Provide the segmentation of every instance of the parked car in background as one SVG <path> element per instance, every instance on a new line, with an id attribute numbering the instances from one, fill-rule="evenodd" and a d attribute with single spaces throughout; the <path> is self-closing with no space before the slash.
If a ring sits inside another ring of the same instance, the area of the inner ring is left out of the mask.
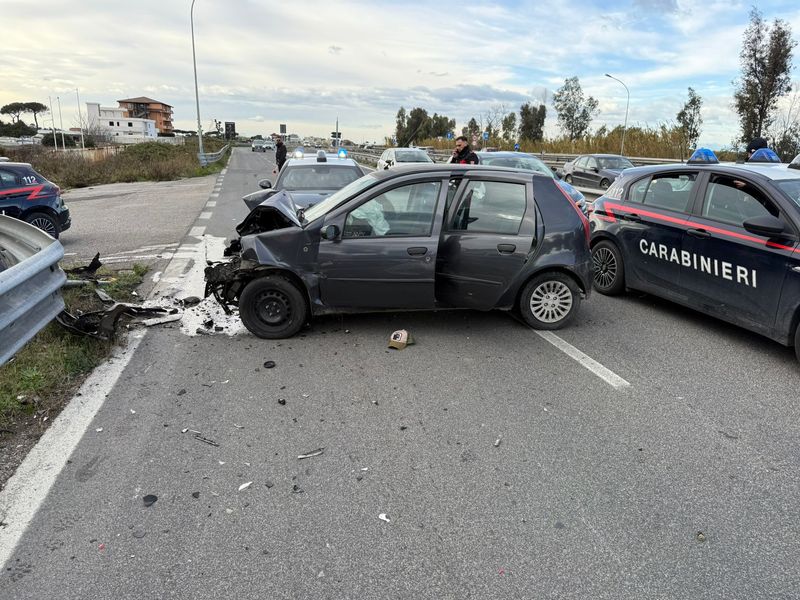
<path id="1" fill-rule="evenodd" d="M 243 200 L 247 206 L 251 210 L 276 193 L 285 190 L 292 194 L 293 201 L 299 208 L 307 208 L 319 202 L 326 197 L 364 175 L 364 170 L 353 159 L 343 158 L 336 154 L 327 154 L 321 150 L 314 155 L 288 159 L 279 173 L 274 185 L 268 178 L 259 181 L 260 190 L 244 196 Z"/>
<path id="2" fill-rule="evenodd" d="M 400 164 L 419 163 L 433 163 L 432 159 L 423 149 L 417 148 L 389 148 L 384 151 L 377 162 L 377 170 L 383 170 L 391 168 Z"/>
<path id="3" fill-rule="evenodd" d="M 28 222 L 57 239 L 61 233 L 70 227 L 71 221 L 69 209 L 63 201 L 60 188 L 35 171 L 29 163 L 22 163 L 3 161 L 0 165 L 0 213 Z"/>
<path id="4" fill-rule="evenodd" d="M 492 166 L 506 167 L 537 172 L 558 180 L 558 184 L 578 206 L 584 214 L 588 216 L 588 208 L 584 195 L 570 184 L 562 180 L 540 159 L 534 155 L 520 152 L 500 151 L 481 151 L 476 153 L 481 164 Z"/>
<path id="5" fill-rule="evenodd" d="M 590 294 L 592 278 L 588 220 L 566 197 L 552 177 L 532 172 L 485 166 L 416 164 L 372 172 L 306 210 L 297 209 L 291 193 L 277 194 L 254 209 L 236 229 L 239 236 L 224 253 L 233 260 L 206 267 L 206 295 L 212 294 L 224 307 L 237 306 L 244 325 L 257 337 L 280 338 L 294 336 L 313 316 L 334 313 L 457 308 L 513 310 L 533 328 L 556 329 L 566 326 L 575 317 L 582 299 Z"/>
<path id="6" fill-rule="evenodd" d="M 579 156 L 572 161 L 565 164 L 563 170 L 563 177 L 566 182 L 579 187 L 586 187 L 604 190 L 608 188 L 624 169 L 635 167 L 633 163 L 623 156 L 607 154 L 590 154 Z"/>
<path id="7" fill-rule="evenodd" d="M 265 139 L 265 150 L 276 150 L 276 146 L 275 142 L 271 139 L 267 139 L 266 141 Z"/>
<path id="8" fill-rule="evenodd" d="M 251 151 L 256 152 L 264 152 L 266 149 L 266 141 L 262 139 L 254 139 L 251 143 Z"/>

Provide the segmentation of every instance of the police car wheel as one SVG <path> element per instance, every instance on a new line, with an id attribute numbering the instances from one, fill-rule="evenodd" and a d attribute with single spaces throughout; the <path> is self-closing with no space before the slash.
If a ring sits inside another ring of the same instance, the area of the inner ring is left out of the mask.
<path id="1" fill-rule="evenodd" d="M 624 292 L 624 269 L 622 256 L 617 246 L 609 241 L 599 241 L 592 249 L 593 273 L 593 283 L 596 290 L 604 295 L 616 295 Z"/>
<path id="2" fill-rule="evenodd" d="M 293 336 L 302 328 L 307 319 L 307 306 L 303 294 L 293 283 L 281 276 L 275 275 L 254 279 L 246 285 L 239 298 L 239 309 L 242 322 L 249 331 L 258 337 L 268 339 L 281 339 Z"/>
<path id="3" fill-rule="evenodd" d="M 29 215 L 25 219 L 29 224 L 33 225 L 48 234 L 53 238 L 58 239 L 60 231 L 60 227 L 55 219 L 49 215 L 45 213 L 36 212 Z"/>
<path id="4" fill-rule="evenodd" d="M 600 183 L 600 187 L 602 190 L 606 190 L 609 188 L 610 184 L 609 180 L 604 178 L 605 179 L 602 179 Z"/>
<path id="5" fill-rule="evenodd" d="M 525 287 L 521 295 L 519 305 L 520 312 L 525 321 L 532 327 L 536 329 L 550 330 L 559 329 L 566 325 L 574 318 L 580 304 L 580 294 L 577 284 L 568 276 L 561 273 L 552 272 L 539 275 L 530 281 Z"/>

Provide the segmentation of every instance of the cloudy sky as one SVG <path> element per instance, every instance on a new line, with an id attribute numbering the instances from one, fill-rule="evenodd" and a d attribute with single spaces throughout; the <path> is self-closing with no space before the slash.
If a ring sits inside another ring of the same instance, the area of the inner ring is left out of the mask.
<path id="1" fill-rule="evenodd" d="M 459 130 L 470 118 L 503 106 L 517 112 L 522 102 L 549 99 L 567 77 L 578 76 L 585 93 L 599 99 L 600 113 L 592 125 L 616 126 L 624 120 L 626 96 L 623 86 L 603 75 L 609 73 L 625 82 L 630 90 L 629 125 L 654 125 L 675 118 L 690 85 L 704 98 L 702 144 L 727 145 L 736 136 L 737 120 L 731 109 L 732 83 L 739 73 L 739 48 L 752 3 L 735 0 L 646 0 L 539 2 L 525 0 L 446 2 L 407 0 L 335 1 L 195 0 L 194 18 L 201 119 L 205 130 L 216 120 L 237 122 L 237 131 L 248 135 L 272 133 L 281 122 L 300 135 L 328 135 L 338 118 L 343 135 L 356 141 L 374 141 L 392 133 L 397 108 L 418 106 L 456 119 Z M 76 87 L 82 100 L 115 106 L 118 99 L 146 95 L 174 106 L 176 128 L 196 129 L 189 0 L 139 0 L 133 3 L 110 0 L 0 0 L 3 58 L 0 73 L 0 105 L 15 101 L 47 101 L 60 96 L 65 127 L 78 125 Z M 800 39 L 800 2 L 777 0 L 757 3 L 767 19 L 781 18 L 789 23 L 796 39 Z M 554 110 L 548 110 L 547 132 L 557 134 Z"/>

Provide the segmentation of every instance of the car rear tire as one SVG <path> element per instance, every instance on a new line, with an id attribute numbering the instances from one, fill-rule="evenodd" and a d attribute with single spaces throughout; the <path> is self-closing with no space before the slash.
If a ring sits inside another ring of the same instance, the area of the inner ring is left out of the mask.
<path id="1" fill-rule="evenodd" d="M 625 288 L 623 259 L 618 247 L 612 242 L 604 240 L 597 243 L 592 249 L 593 273 L 593 285 L 598 292 L 605 295 L 617 295 L 623 292 Z"/>
<path id="2" fill-rule="evenodd" d="M 530 281 L 525 287 L 520 297 L 519 306 L 521 316 L 534 329 L 551 330 L 560 329 L 568 324 L 575 316 L 580 305 L 581 299 L 579 288 L 573 279 L 563 273 L 553 272 L 548 272 L 539 275 Z"/>
<path id="3" fill-rule="evenodd" d="M 600 189 L 604 190 L 608 189 L 610 185 L 610 181 L 608 179 L 604 178 L 600 181 Z"/>
<path id="4" fill-rule="evenodd" d="M 573 181 L 572 177 L 570 174 L 566 174 L 564 177 L 564 181 L 569 184 L 572 185 Z"/>
<path id="5" fill-rule="evenodd" d="M 254 279 L 246 285 L 239 298 L 240 316 L 245 327 L 257 337 L 268 339 L 279 339 L 291 337 L 297 333 L 307 321 L 307 306 L 303 294 L 292 282 L 279 275 L 273 275 Z"/>
<path id="6" fill-rule="evenodd" d="M 39 212 L 35 212 L 30 214 L 26 217 L 25 221 L 35 226 L 56 239 L 58 239 L 60 232 L 60 227 L 56 219 L 46 213 Z"/>

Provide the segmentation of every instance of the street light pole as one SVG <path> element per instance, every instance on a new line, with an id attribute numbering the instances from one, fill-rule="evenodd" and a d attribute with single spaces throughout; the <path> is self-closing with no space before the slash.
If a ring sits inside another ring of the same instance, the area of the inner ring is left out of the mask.
<path id="1" fill-rule="evenodd" d="M 83 127 L 82 114 L 80 104 L 80 98 L 78 88 L 76 88 L 76 94 L 78 106 L 79 118 L 80 129 L 81 139 L 81 148 L 85 150 L 84 134 Z"/>
<path id="2" fill-rule="evenodd" d="M 197 76 L 195 46 L 193 22 L 193 11 L 195 0 L 192 0 L 190 11 L 190 19 L 192 43 L 193 64 L 194 72 L 194 77 L 196 96 L 197 126 L 197 130 L 199 145 L 199 153 L 202 154 L 204 153 L 202 133 L 199 105 L 199 94 Z"/>
<path id="3" fill-rule="evenodd" d="M 629 107 L 630 95 L 629 91 L 626 85 L 622 81 L 615 77 L 607 73 L 604 75 L 622 84 L 626 91 L 627 95 L 626 110 L 622 138 L 620 155 L 624 155 L 624 143 L 627 126 L 628 111 Z"/>

